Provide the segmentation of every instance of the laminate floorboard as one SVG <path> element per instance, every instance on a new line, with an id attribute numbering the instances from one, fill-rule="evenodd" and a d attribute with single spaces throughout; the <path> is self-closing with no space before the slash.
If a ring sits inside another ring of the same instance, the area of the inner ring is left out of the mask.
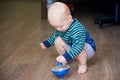
<path id="1" fill-rule="evenodd" d="M 59 80 L 59 78 L 52 74 L 51 69 L 53 67 L 57 64 L 56 63 L 55 59 L 58 55 L 54 48 L 55 47 L 52 47 L 46 50 L 42 50 L 39 45 L 40 42 L 44 40 L 52 34 L 54 30 L 48 23 L 47 20 L 41 20 L 40 17 L 40 2 L 34 2 L 6 1 L 0 1 L 0 80 Z M 74 60 L 69 64 L 71 68 L 70 72 L 65 76 L 65 80 L 119 80 L 120 76 L 120 62 L 119 64 L 120 56 L 120 41 L 119 43 L 120 37 L 119 38 L 120 32 L 120 25 L 116 25 L 112 24 L 105 25 L 104 24 L 105 28 L 101 29 L 98 28 L 96 24 L 94 24 L 93 17 L 97 14 L 92 13 L 88 14 L 80 13 L 80 15 L 75 15 L 75 17 L 83 23 L 87 28 L 91 34 L 95 41 L 97 46 L 97 50 L 95 55 L 92 59 L 88 61 L 88 68 L 89 66 L 87 73 L 81 75 L 77 73 L 77 62 L 78 61 Z"/>

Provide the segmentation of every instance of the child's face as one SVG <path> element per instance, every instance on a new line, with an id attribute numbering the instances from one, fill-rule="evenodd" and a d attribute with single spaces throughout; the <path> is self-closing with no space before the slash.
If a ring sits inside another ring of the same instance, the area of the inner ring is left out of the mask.
<path id="1" fill-rule="evenodd" d="M 68 19 L 70 18 L 63 18 L 65 19 L 60 19 L 57 21 L 58 20 L 54 21 L 54 23 L 50 24 L 57 30 L 63 32 L 67 31 L 71 23 L 72 22 Z"/>
<path id="2" fill-rule="evenodd" d="M 69 23 L 67 19 L 66 19 L 63 21 L 62 22 L 60 25 L 54 27 L 59 31 L 64 32 L 69 28 Z"/>

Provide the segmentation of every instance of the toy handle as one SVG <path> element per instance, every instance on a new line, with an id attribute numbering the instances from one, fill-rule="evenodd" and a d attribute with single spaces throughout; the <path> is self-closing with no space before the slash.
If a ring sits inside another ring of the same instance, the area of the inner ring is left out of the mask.
<path id="1" fill-rule="evenodd" d="M 57 66 L 60 67 L 63 65 L 61 62 L 57 62 Z"/>

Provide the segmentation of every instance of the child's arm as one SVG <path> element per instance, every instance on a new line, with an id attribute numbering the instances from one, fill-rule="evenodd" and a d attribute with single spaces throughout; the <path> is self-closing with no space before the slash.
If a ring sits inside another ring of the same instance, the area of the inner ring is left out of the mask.
<path id="1" fill-rule="evenodd" d="M 80 26 L 76 27 L 75 28 L 71 34 L 73 35 L 71 36 L 72 42 L 72 46 L 70 50 L 65 52 L 63 55 L 67 62 L 68 62 L 75 58 L 81 53 L 84 48 L 86 35 L 86 29 L 83 27 L 81 26 L 79 27 Z"/>
<path id="2" fill-rule="evenodd" d="M 65 52 L 63 55 L 64 57 L 67 61 L 68 62 L 75 58 L 81 53 L 84 48 L 85 42 L 85 33 L 83 31 L 83 34 L 79 34 L 79 36 L 74 35 L 77 36 L 72 39 L 74 40 L 72 46 L 70 50 Z"/>
<path id="3" fill-rule="evenodd" d="M 82 51 L 84 47 L 85 42 L 86 30 L 83 29 L 81 32 L 78 28 L 75 32 L 74 30 L 74 34 L 72 34 L 72 37 L 71 37 L 73 41 L 71 42 L 73 42 L 72 46 L 70 50 L 65 52 L 64 54 L 57 57 L 56 59 L 58 62 L 62 62 L 64 64 L 71 61 L 73 59 L 79 55 Z"/>
<path id="4" fill-rule="evenodd" d="M 40 45 L 42 45 L 41 47 L 44 48 L 48 48 L 53 45 L 54 45 L 54 42 L 55 40 L 58 36 L 58 32 L 56 30 L 55 33 L 50 37 L 44 41 L 43 40 L 42 44 L 40 42 Z"/>

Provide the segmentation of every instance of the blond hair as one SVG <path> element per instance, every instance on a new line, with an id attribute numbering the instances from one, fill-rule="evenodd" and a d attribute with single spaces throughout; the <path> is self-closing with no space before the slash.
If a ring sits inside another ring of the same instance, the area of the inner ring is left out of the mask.
<path id="1" fill-rule="evenodd" d="M 70 15 L 70 11 L 67 5 L 61 2 L 54 2 L 48 9 L 48 21 L 51 23 L 56 22 L 63 18 L 64 18 L 69 15 Z"/>

